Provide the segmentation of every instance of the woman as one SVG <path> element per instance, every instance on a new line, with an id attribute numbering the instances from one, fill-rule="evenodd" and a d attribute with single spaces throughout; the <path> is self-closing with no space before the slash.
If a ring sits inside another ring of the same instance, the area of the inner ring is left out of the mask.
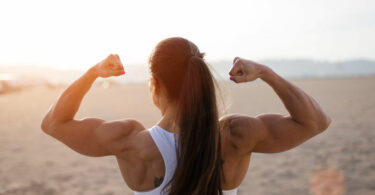
<path id="1" fill-rule="evenodd" d="M 150 129 L 146 129 L 140 122 L 130 119 L 109 122 L 93 118 L 75 120 L 74 116 L 77 111 L 84 96 L 98 77 L 120 76 L 125 73 L 118 55 L 111 55 L 90 69 L 85 74 L 66 89 L 42 121 L 42 129 L 48 134 L 54 137 L 81 154 L 95 156 L 116 155 L 124 181 L 137 194 L 236 194 L 238 188 L 245 176 L 250 162 L 250 157 L 253 152 L 270 153 L 285 151 L 294 147 L 326 129 L 330 122 L 329 118 L 311 97 L 263 65 L 236 57 L 230 74 L 233 81 L 237 83 L 248 82 L 260 78 L 270 85 L 281 99 L 291 116 L 284 116 L 276 114 L 265 114 L 254 117 L 234 114 L 219 118 L 215 95 L 214 79 L 197 46 L 184 38 L 170 38 L 159 42 L 150 57 L 151 82 L 150 87 L 154 103 L 161 111 L 162 117 L 158 123 Z"/>

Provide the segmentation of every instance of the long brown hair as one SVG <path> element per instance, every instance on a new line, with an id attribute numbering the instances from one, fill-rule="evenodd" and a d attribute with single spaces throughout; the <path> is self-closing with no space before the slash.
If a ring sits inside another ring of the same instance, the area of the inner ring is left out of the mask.
<path id="1" fill-rule="evenodd" d="M 166 90 L 169 101 L 176 103 L 178 107 L 178 112 L 175 122 L 179 129 L 176 151 L 177 155 L 177 166 L 173 177 L 170 183 L 169 194 L 174 195 L 182 195 L 186 194 L 191 195 L 222 194 L 221 186 L 222 168 L 221 162 L 220 139 L 218 119 L 218 110 L 216 100 L 214 79 L 206 63 L 203 58 L 204 54 L 200 52 L 197 46 L 193 43 L 183 38 L 177 37 L 166 39 L 160 42 L 155 48 L 149 59 L 151 73 L 153 77 L 160 81 Z"/>

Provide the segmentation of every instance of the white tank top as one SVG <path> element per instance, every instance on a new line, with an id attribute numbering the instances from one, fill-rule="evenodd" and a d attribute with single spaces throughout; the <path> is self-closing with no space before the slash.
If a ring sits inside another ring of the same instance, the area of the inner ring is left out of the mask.
<path id="1" fill-rule="evenodd" d="M 154 189 L 149 191 L 140 192 L 134 191 L 135 195 L 159 195 L 166 194 L 162 192 L 164 188 L 172 178 L 177 164 L 177 159 L 175 145 L 175 134 L 165 130 L 158 126 L 153 126 L 149 131 L 149 132 L 161 154 L 165 164 L 165 175 L 161 185 Z M 237 188 L 231 190 L 223 191 L 223 195 L 237 195 Z M 168 192 L 168 186 L 165 191 Z"/>

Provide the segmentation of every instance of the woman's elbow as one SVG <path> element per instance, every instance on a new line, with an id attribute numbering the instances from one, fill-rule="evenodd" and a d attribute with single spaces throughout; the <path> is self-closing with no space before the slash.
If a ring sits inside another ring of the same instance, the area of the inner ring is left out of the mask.
<path id="1" fill-rule="evenodd" d="M 311 120 L 310 121 L 309 125 L 305 126 L 314 134 L 312 135 L 316 135 L 326 130 L 329 126 L 331 122 L 331 118 L 329 116 L 325 115 L 320 115 Z"/>
<path id="2" fill-rule="evenodd" d="M 51 126 L 51 121 L 49 120 L 48 113 L 43 119 L 41 123 L 41 128 L 43 132 L 50 135 L 51 134 L 52 124 Z"/>
<path id="3" fill-rule="evenodd" d="M 48 123 L 46 119 L 47 118 L 44 118 L 41 123 L 41 127 L 42 131 L 46 133 L 46 132 L 48 129 Z"/>
<path id="4" fill-rule="evenodd" d="M 328 129 L 329 125 L 330 125 L 332 120 L 330 116 L 326 115 L 319 121 L 318 126 L 318 131 L 321 132 L 326 131 L 324 130 Z"/>

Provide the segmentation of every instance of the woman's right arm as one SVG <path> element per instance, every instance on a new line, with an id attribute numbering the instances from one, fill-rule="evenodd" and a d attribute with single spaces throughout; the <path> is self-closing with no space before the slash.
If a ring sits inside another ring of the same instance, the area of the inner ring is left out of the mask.
<path id="1" fill-rule="evenodd" d="M 90 156 L 98 156 L 115 155 L 123 150 L 123 146 L 127 143 L 127 139 L 132 139 L 132 135 L 145 128 L 138 122 L 131 119 L 109 122 L 96 118 L 87 118 L 80 120 L 75 119 L 75 116 L 79 108 L 84 97 L 91 87 L 95 80 L 99 77 L 105 78 L 112 76 L 118 76 L 124 74 L 123 66 L 118 55 L 109 55 L 108 57 L 91 68 L 64 91 L 58 99 L 56 103 L 52 106 L 44 118 L 41 125 L 42 130 L 49 135 L 55 138 L 74 150 L 82 154 Z"/>
<path id="2" fill-rule="evenodd" d="M 251 152 L 272 153 L 285 151 L 295 147 L 314 136 L 327 129 L 331 121 L 330 117 L 325 113 L 319 105 L 312 97 L 296 86 L 286 80 L 274 72 L 269 67 L 251 61 L 239 58 L 235 58 L 230 74 L 233 81 L 237 83 L 253 81 L 259 78 L 271 86 L 282 101 L 285 107 L 288 111 L 289 115 L 285 116 L 278 114 L 264 114 L 254 117 L 239 115 L 233 115 L 226 117 L 230 125 L 230 130 L 236 135 L 242 135 L 236 137 L 234 141 L 245 152 Z"/>

